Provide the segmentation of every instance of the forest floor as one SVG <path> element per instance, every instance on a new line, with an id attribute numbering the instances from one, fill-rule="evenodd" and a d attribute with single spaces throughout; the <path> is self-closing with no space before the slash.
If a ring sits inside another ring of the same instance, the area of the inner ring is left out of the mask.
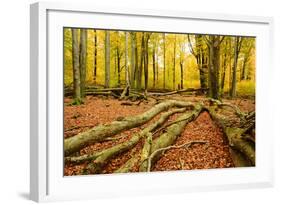
<path id="1" fill-rule="evenodd" d="M 172 149 L 168 150 L 156 163 L 152 171 L 184 170 L 199 169 L 224 168 L 233 167 L 233 162 L 229 152 L 229 146 L 221 130 L 210 117 L 207 112 L 202 112 L 198 118 L 187 125 L 183 133 L 177 139 L 175 145 L 180 145 L 195 140 L 209 141 L 207 144 L 196 144 L 188 148 Z M 151 108 L 156 103 L 153 99 L 141 102 L 139 105 L 122 105 L 122 101 L 117 100 L 112 97 L 99 97 L 87 96 L 83 105 L 76 106 L 68 105 L 72 99 L 68 98 L 63 99 L 65 104 L 64 111 L 64 138 L 70 137 L 87 130 L 97 125 L 109 123 L 119 118 L 140 114 Z M 150 121 L 142 126 L 125 131 L 115 136 L 113 140 L 93 144 L 81 149 L 79 155 L 92 153 L 96 151 L 105 149 L 128 140 L 133 134 L 138 132 L 151 123 L 158 119 L 158 115 Z M 102 172 L 104 174 L 113 172 L 124 164 L 131 156 L 142 148 L 144 142 L 141 140 L 134 148 L 111 159 Z M 238 106 L 242 111 L 247 112 L 255 110 L 255 101 L 250 99 L 236 99 L 234 100 L 224 100 L 224 102 L 229 102 Z M 74 175 L 80 175 L 83 169 L 87 166 L 87 162 L 79 164 L 65 163 L 64 172 L 65 176 Z M 205 97 L 195 96 L 174 95 L 166 98 L 195 102 L 201 101 Z M 180 114 L 174 114 L 166 123 L 173 121 Z M 133 168 L 133 172 L 138 172 L 137 168 Z"/>

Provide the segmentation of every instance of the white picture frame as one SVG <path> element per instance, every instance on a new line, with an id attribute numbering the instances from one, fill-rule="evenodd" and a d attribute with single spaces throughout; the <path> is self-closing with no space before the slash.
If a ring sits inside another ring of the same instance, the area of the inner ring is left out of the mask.
<path id="1" fill-rule="evenodd" d="M 30 198 L 36 202 L 59 200 L 86 199 L 145 194 L 157 194 L 194 191 L 200 191 L 273 186 L 273 135 L 269 125 L 273 115 L 262 108 L 271 106 L 271 79 L 273 35 L 273 19 L 269 17 L 245 16 L 177 11 L 166 11 L 113 8 L 98 8 L 94 5 L 66 3 L 53 3 L 40 2 L 31 5 L 30 22 L 30 94 L 30 116 L 31 122 L 30 133 Z M 257 71 L 256 82 L 257 142 L 256 146 L 257 158 L 256 166 L 251 168 L 218 169 L 155 173 L 142 173 L 69 177 L 63 177 L 63 141 L 62 132 L 63 90 L 62 77 L 63 73 L 62 54 L 62 29 L 68 27 L 100 28 L 134 30 L 200 33 L 234 35 L 257 36 Z M 94 21 L 99 18 L 99 22 Z M 165 183 L 161 179 L 165 178 Z"/>

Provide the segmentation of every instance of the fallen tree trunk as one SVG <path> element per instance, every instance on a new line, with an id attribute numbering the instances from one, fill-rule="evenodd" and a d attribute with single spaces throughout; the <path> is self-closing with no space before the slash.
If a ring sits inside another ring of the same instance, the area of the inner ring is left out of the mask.
<path id="1" fill-rule="evenodd" d="M 203 107 L 200 104 L 196 106 L 194 110 L 187 113 L 183 114 L 174 121 L 174 123 L 167 127 L 166 132 L 160 136 L 156 139 L 152 141 L 152 134 L 151 132 L 147 133 L 146 138 L 146 140 L 142 149 L 141 152 L 136 154 L 130 159 L 120 168 L 116 171 L 116 173 L 125 172 L 129 172 L 133 167 L 134 166 L 139 166 L 139 171 L 141 172 L 145 172 L 147 171 L 148 163 L 148 159 L 152 152 L 153 152 L 158 149 L 167 147 L 173 144 L 177 138 L 181 133 L 185 127 L 187 123 L 193 121 L 202 111 Z M 159 157 L 161 156 L 161 153 L 156 154 L 150 162 L 150 166 L 154 164 L 158 158 Z"/>
<path id="2" fill-rule="evenodd" d="M 130 117 L 126 117 L 119 121 L 114 121 L 108 124 L 104 125 L 100 125 L 93 128 L 87 131 L 66 139 L 64 141 L 64 151 L 66 157 L 84 147 L 90 143 L 101 141 L 103 139 L 114 135 L 119 133 L 124 130 L 130 129 L 141 125 L 149 121 L 155 116 L 160 113 L 172 107 L 193 107 L 192 103 L 170 100 L 158 104 L 153 107 L 149 110 L 139 115 Z"/>
<path id="3" fill-rule="evenodd" d="M 231 158 L 235 158 L 237 161 L 235 165 L 236 166 L 240 166 L 240 164 L 245 164 L 244 160 L 245 161 L 249 160 L 249 161 L 251 165 L 255 165 L 255 144 L 247 140 L 243 139 L 243 136 L 249 131 L 248 127 L 244 128 L 236 127 L 232 127 L 228 126 L 227 120 L 228 119 L 219 117 L 217 113 L 211 108 L 208 109 L 211 118 L 222 128 L 223 132 L 227 138 L 230 146 L 233 149 L 240 152 L 242 155 L 238 156 L 234 156 Z M 230 153 L 235 154 L 235 151 Z M 242 159 L 243 157 L 244 155 L 244 159 Z"/>
<path id="4" fill-rule="evenodd" d="M 200 89 L 190 88 L 186 88 L 188 89 L 177 90 L 169 92 L 150 92 L 149 91 L 148 96 L 163 96 L 177 94 L 187 92 L 204 92 L 205 90 L 206 89 L 198 88 Z"/>
<path id="5" fill-rule="evenodd" d="M 122 100 L 128 98 L 130 93 L 130 85 L 127 85 L 122 92 L 122 93 L 119 99 Z"/>
<path id="6" fill-rule="evenodd" d="M 181 134 L 185 127 L 187 123 L 188 123 L 196 119 L 199 115 L 204 109 L 204 108 L 201 104 L 197 104 L 193 110 L 180 116 L 176 121 L 178 122 L 173 124 L 166 128 L 166 132 L 161 135 L 153 141 L 151 148 L 151 153 L 152 153 L 159 149 L 167 147 L 171 145 L 176 141 L 177 137 Z M 156 154 L 151 160 L 151 168 L 157 160 L 158 160 L 161 155 L 161 153 Z M 143 167 L 148 166 L 147 164 Z"/>
<path id="7" fill-rule="evenodd" d="M 90 173 L 99 173 L 104 165 L 108 162 L 108 160 L 115 156 L 124 152 L 127 151 L 133 147 L 144 137 L 149 134 L 160 126 L 172 115 L 176 113 L 183 112 L 187 109 L 184 108 L 179 108 L 181 109 L 176 109 L 163 113 L 159 119 L 154 123 L 150 125 L 140 132 L 132 136 L 130 140 L 124 142 L 116 145 L 110 148 L 91 154 L 75 157 L 66 157 L 65 160 L 69 162 L 76 162 L 91 161 L 93 162 L 89 163 L 85 170 L 90 170 Z"/>

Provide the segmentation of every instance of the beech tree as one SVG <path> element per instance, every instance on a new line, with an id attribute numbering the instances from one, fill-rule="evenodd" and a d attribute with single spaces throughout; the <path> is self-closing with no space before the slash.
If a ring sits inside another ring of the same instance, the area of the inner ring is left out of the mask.
<path id="1" fill-rule="evenodd" d="M 110 87 L 110 31 L 105 31 L 105 86 L 106 88 Z"/>
<path id="2" fill-rule="evenodd" d="M 232 82 L 230 92 L 230 97 L 232 98 L 236 96 L 236 90 L 237 74 L 237 70 L 239 54 L 241 49 L 242 43 L 242 39 L 243 41 L 242 37 L 234 37 L 234 61 L 232 71 Z"/>
<path id="3" fill-rule="evenodd" d="M 75 28 L 71 29 L 72 35 L 72 59 L 73 75 L 73 79 L 74 101 L 75 102 L 78 104 L 82 103 L 81 102 L 81 96 L 80 79 L 80 75 L 79 56 L 79 50 L 78 33 L 78 29 L 73 29 Z"/>
<path id="4" fill-rule="evenodd" d="M 79 57 L 80 69 L 80 79 L 81 95 L 84 99 L 85 95 L 85 86 L 86 74 L 87 56 L 87 29 L 80 29 L 80 53 Z"/>

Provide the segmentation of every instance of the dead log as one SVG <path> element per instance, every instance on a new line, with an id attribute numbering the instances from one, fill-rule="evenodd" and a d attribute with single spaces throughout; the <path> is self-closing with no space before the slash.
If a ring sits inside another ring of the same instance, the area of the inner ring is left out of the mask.
<path id="1" fill-rule="evenodd" d="M 169 92 L 151 92 L 147 93 L 149 97 L 150 96 L 163 96 L 177 94 L 187 92 L 204 92 L 204 89 L 200 88 L 199 89 L 191 88 L 186 88 L 188 89 L 177 90 Z"/>
<path id="2" fill-rule="evenodd" d="M 187 109 L 183 108 L 179 108 L 181 109 L 176 109 L 163 113 L 159 119 L 154 123 L 153 123 L 144 129 L 140 132 L 132 136 L 130 140 L 124 142 L 116 145 L 110 148 L 91 154 L 84 155 L 76 157 L 67 157 L 66 156 L 65 161 L 70 162 L 77 162 L 79 163 L 85 161 L 91 161 L 85 169 L 90 171 L 90 173 L 99 173 L 104 165 L 108 162 L 108 160 L 115 156 L 124 152 L 127 151 L 135 146 L 140 140 L 141 139 L 150 133 L 159 127 L 172 115 L 176 113 L 183 112 Z"/>
<path id="3" fill-rule="evenodd" d="M 122 93 L 119 99 L 122 100 L 123 100 L 129 97 L 130 91 L 130 85 L 127 85 L 122 92 Z"/>
<path id="4" fill-rule="evenodd" d="M 199 115 L 204 109 L 204 108 L 201 104 L 197 104 L 194 110 L 186 113 L 182 115 L 177 119 L 177 123 L 172 124 L 168 127 L 166 128 L 166 132 L 161 135 L 153 141 L 151 148 L 151 153 L 152 153 L 159 149 L 167 147 L 171 145 L 176 141 L 177 137 L 181 134 L 185 127 L 187 123 L 188 123 L 196 119 Z M 161 153 L 156 154 L 151 160 L 151 168 L 157 160 L 158 160 L 161 155 Z"/>
<path id="5" fill-rule="evenodd" d="M 84 132 L 72 137 L 68 138 L 64 140 L 64 151 L 66 157 L 84 147 L 90 143 L 101 141 L 103 139 L 112 136 L 121 132 L 124 130 L 130 129 L 141 125 L 152 119 L 155 116 L 163 111 L 167 110 L 172 107 L 193 107 L 193 104 L 188 102 L 170 100 L 156 105 L 149 110 L 141 114 L 136 116 L 126 117 L 119 121 L 114 121 L 108 124 L 104 125 L 100 125 L 88 130 L 88 131 Z"/>
<path id="6" fill-rule="evenodd" d="M 233 127 L 229 126 L 229 123 L 227 122 L 227 118 L 225 118 L 219 117 L 217 113 L 212 108 L 208 108 L 208 111 L 211 117 L 222 129 L 224 134 L 227 138 L 230 146 L 233 149 L 240 152 L 244 157 L 244 159 L 239 161 L 239 158 L 241 158 L 241 156 L 234 156 L 231 158 L 236 158 L 238 161 L 235 165 L 235 166 L 239 166 L 240 163 L 244 164 L 244 162 L 240 162 L 243 161 L 248 160 L 252 164 L 250 165 L 255 165 L 255 147 L 254 143 L 250 142 L 247 140 L 243 139 L 243 135 L 248 131 L 248 128 Z"/>
<path id="7" fill-rule="evenodd" d="M 198 104 L 193 111 L 190 111 L 184 114 L 177 118 L 174 123 L 167 127 L 166 132 L 160 136 L 156 139 L 152 141 L 152 136 L 151 132 L 147 133 L 146 136 L 146 140 L 143 147 L 141 152 L 136 154 L 121 167 L 121 168 L 115 171 L 118 173 L 123 172 L 129 172 L 136 164 L 136 162 L 139 167 L 139 171 L 144 172 L 148 171 L 147 170 L 148 164 L 148 159 L 149 157 L 155 150 L 167 147 L 173 144 L 177 138 L 182 132 L 188 122 L 190 122 L 195 119 L 201 113 L 203 108 L 201 104 Z M 150 166 L 154 164 L 156 161 L 161 155 L 161 153 L 156 154 L 150 162 Z"/>

